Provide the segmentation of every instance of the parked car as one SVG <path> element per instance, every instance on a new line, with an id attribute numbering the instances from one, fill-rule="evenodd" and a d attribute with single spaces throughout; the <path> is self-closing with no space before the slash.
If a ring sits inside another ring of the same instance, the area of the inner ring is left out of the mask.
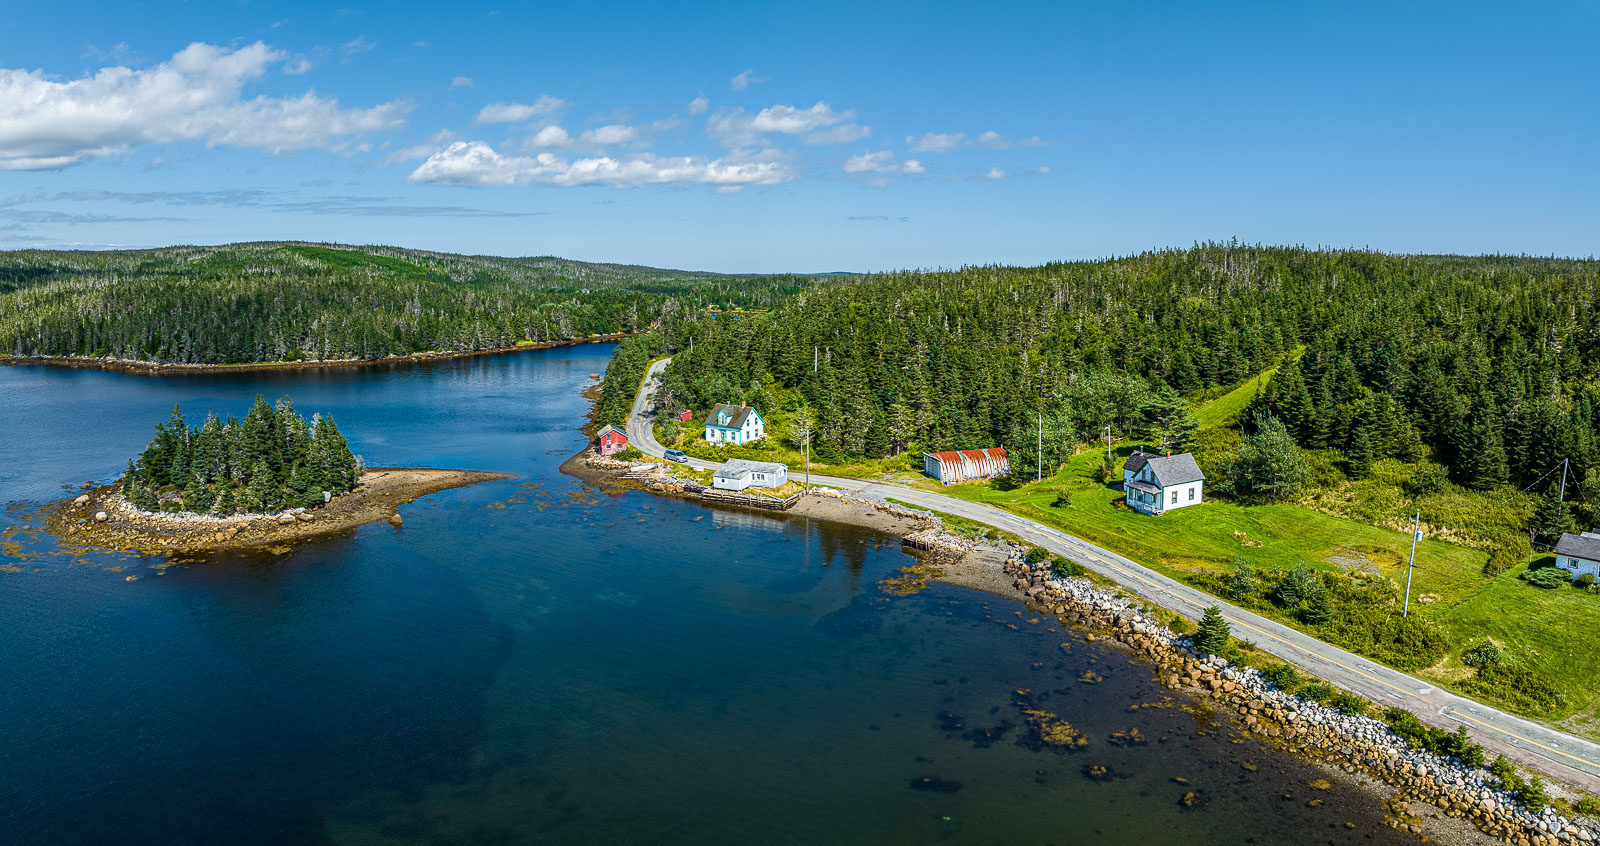
<path id="1" fill-rule="evenodd" d="M 682 463 L 689 461 L 689 456 L 683 451 L 675 449 L 668 449 L 664 451 L 664 456 L 667 460 Z"/>

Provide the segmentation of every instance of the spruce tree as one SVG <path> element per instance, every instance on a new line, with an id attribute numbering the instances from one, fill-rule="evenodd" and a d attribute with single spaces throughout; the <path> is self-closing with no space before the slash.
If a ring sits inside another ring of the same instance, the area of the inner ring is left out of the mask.
<path id="1" fill-rule="evenodd" d="M 1557 497 L 1547 494 L 1540 497 L 1535 511 L 1530 522 L 1530 529 L 1552 544 L 1559 539 L 1563 533 L 1570 533 L 1576 531 L 1576 524 L 1569 505 Z"/>
<path id="2" fill-rule="evenodd" d="M 1214 605 L 1207 608 L 1198 624 L 1197 631 L 1191 639 L 1195 649 L 1205 654 L 1214 655 L 1222 655 L 1227 652 L 1231 633 L 1231 627 L 1218 607 Z"/>
<path id="3" fill-rule="evenodd" d="M 201 476 L 199 469 L 191 469 L 190 475 L 184 487 L 182 496 L 183 510 L 200 514 L 209 512 L 214 502 L 213 492 Z"/>

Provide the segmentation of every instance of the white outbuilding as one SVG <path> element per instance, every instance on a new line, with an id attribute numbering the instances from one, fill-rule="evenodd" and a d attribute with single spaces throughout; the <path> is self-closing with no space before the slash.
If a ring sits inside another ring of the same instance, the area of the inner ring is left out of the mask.
<path id="1" fill-rule="evenodd" d="M 732 459 L 724 464 L 713 476 L 713 487 L 720 490 L 741 491 L 751 488 L 779 488 L 787 482 L 787 467 L 779 463 Z"/>
<path id="2" fill-rule="evenodd" d="M 1136 450 L 1124 464 L 1124 483 L 1125 500 L 1128 506 L 1145 514 L 1159 515 L 1167 511 L 1203 503 L 1204 475 L 1191 453 L 1158 455 Z"/>
<path id="3" fill-rule="evenodd" d="M 1555 565 L 1569 572 L 1571 579 L 1585 574 L 1600 576 L 1600 534 L 1588 532 L 1578 534 L 1564 533 L 1555 547 L 1556 554 Z"/>

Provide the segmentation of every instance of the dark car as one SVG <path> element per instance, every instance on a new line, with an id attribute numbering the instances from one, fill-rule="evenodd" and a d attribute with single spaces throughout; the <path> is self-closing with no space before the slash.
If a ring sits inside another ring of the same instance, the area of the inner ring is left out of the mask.
<path id="1" fill-rule="evenodd" d="M 689 457 L 685 452 L 675 449 L 668 449 L 664 451 L 664 456 L 667 460 L 682 463 L 688 461 Z"/>

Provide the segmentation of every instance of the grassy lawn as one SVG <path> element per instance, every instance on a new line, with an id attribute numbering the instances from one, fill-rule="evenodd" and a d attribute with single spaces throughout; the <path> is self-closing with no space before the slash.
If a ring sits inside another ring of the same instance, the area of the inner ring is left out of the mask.
<path id="1" fill-rule="evenodd" d="M 1260 391 L 1266 386 L 1278 369 L 1274 367 L 1262 372 L 1223 394 L 1206 400 L 1196 408 L 1196 416 L 1202 427 L 1207 428 L 1236 425 L 1244 410 Z M 1301 347 L 1292 354 L 1297 357 L 1305 348 Z"/>
<path id="2" fill-rule="evenodd" d="M 1286 569 L 1301 561 L 1328 571 L 1366 570 L 1404 585 L 1409 534 L 1332 516 L 1294 505 L 1245 506 L 1217 500 L 1152 518 L 1119 506 L 1121 492 L 1093 480 L 1092 473 L 1102 453 L 1085 451 L 1050 479 L 1009 489 L 1004 485 L 954 485 L 943 489 L 946 494 L 993 505 L 1059 528 L 1180 579 L 1197 570 L 1226 568 L 1239 556 L 1261 569 Z M 1540 590 L 1515 577 L 1524 567 L 1491 579 L 1481 573 L 1486 552 L 1443 541 L 1426 539 L 1418 544 L 1412 594 L 1412 613 L 1437 622 L 1449 645 L 1448 659 L 1419 674 L 1448 688 L 1471 672 L 1458 661 L 1463 650 L 1492 637 L 1562 689 L 1568 703 L 1550 718 L 1568 718 L 1562 727 L 1600 739 L 1600 721 L 1589 716 L 1600 699 L 1600 655 L 1572 636 L 1600 626 L 1600 596 L 1574 589 Z M 1473 696 L 1503 706 L 1507 705 L 1476 692 Z"/>

